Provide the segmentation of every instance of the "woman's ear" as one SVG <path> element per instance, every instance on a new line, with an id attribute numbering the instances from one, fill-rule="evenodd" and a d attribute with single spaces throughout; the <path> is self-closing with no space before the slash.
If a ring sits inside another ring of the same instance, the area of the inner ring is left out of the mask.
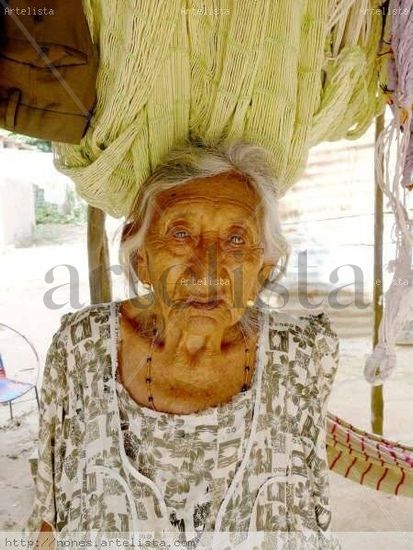
<path id="1" fill-rule="evenodd" d="M 258 282 L 260 289 L 264 285 L 273 270 L 277 264 L 277 260 L 273 259 L 267 259 L 269 260 L 264 260 L 264 262 L 259 272 L 258 277 Z"/>
<path id="2" fill-rule="evenodd" d="M 139 280 L 144 283 L 148 283 L 150 282 L 146 251 L 144 246 L 140 246 L 135 252 L 133 256 L 133 266 Z"/>

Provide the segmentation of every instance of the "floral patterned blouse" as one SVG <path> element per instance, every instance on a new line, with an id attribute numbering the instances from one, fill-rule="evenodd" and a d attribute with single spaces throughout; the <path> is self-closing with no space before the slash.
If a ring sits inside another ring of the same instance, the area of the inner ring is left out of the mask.
<path id="1" fill-rule="evenodd" d="M 117 370 L 117 388 L 124 445 L 127 456 L 142 473 L 150 478 L 160 489 L 165 498 L 171 524 L 177 526 L 183 534 L 182 540 L 191 542 L 192 548 L 204 530 L 209 531 L 214 528 L 214 520 L 225 491 L 229 486 L 237 465 L 241 460 L 250 431 L 256 385 L 255 369 L 251 389 L 238 394 L 226 404 L 208 408 L 191 414 L 174 414 L 155 411 L 141 406 L 133 400 L 121 382 Z"/>
<path id="2" fill-rule="evenodd" d="M 138 406 L 119 381 L 117 354 L 120 333 L 118 301 L 90 306 L 63 316 L 60 328 L 54 335 L 47 355 L 42 384 L 38 451 L 39 455 L 33 508 L 23 527 L 23 533 L 37 533 L 43 521 L 50 523 L 58 534 L 81 532 L 90 536 L 103 532 L 123 534 L 149 532 L 160 537 L 172 534 L 175 540 L 197 540 L 202 548 L 277 548 L 276 538 L 283 534 L 304 536 L 308 548 L 336 548 L 340 545 L 328 535 L 331 521 L 325 427 L 328 398 L 338 365 L 339 342 L 326 313 L 295 316 L 269 309 L 262 311 L 262 321 L 252 386 L 247 392 L 236 395 L 229 403 L 187 415 L 164 413 Z M 260 547 L 256 542 L 261 534 L 265 535 Z"/>

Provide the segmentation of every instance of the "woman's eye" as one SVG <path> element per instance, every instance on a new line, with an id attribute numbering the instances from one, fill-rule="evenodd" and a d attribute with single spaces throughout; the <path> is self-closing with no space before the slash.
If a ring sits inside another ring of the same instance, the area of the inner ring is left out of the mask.
<path id="1" fill-rule="evenodd" d="M 188 237 L 189 237 L 189 233 L 187 231 L 183 230 L 177 230 L 173 232 L 173 236 L 179 239 L 184 239 Z"/>
<path id="2" fill-rule="evenodd" d="M 244 244 L 245 241 L 244 240 L 240 235 L 232 235 L 230 238 L 231 245 L 232 244 Z"/>

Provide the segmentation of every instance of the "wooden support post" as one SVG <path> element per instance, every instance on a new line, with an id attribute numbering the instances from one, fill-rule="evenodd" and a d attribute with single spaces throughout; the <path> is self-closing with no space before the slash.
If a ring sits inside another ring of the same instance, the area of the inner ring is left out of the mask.
<path id="1" fill-rule="evenodd" d="M 373 297 L 374 312 L 373 331 L 373 339 L 372 343 L 374 348 L 378 341 L 379 328 L 383 313 L 383 193 L 375 178 L 375 197 L 374 220 L 374 274 Z M 372 432 L 378 435 L 383 435 L 384 404 L 383 395 L 383 385 L 371 387 L 371 420 Z M 377 143 L 378 137 L 384 127 L 384 113 L 376 117 L 375 128 L 375 138 Z M 380 163 L 380 169 L 383 170 L 383 159 L 379 159 Z"/>
<path id="2" fill-rule="evenodd" d="M 105 213 L 101 210 L 89 205 L 87 217 L 87 236 L 88 252 L 89 274 L 90 298 L 92 304 L 108 302 L 111 301 L 111 281 L 108 245 L 105 227 Z"/>

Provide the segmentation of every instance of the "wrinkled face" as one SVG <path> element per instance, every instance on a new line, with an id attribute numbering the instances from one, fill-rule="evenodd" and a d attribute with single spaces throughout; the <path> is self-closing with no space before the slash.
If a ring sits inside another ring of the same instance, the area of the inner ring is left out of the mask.
<path id="1" fill-rule="evenodd" d="M 185 323 L 187 327 L 195 321 L 199 329 L 211 329 L 217 322 L 229 326 L 238 320 L 245 310 L 247 301 L 255 298 L 275 262 L 264 262 L 264 252 L 262 238 L 262 212 L 258 195 L 252 187 L 232 172 L 201 180 L 196 180 L 164 191 L 157 196 L 153 217 L 143 245 L 138 252 L 138 275 L 140 279 L 153 285 L 155 297 L 164 317 L 178 323 Z"/>

